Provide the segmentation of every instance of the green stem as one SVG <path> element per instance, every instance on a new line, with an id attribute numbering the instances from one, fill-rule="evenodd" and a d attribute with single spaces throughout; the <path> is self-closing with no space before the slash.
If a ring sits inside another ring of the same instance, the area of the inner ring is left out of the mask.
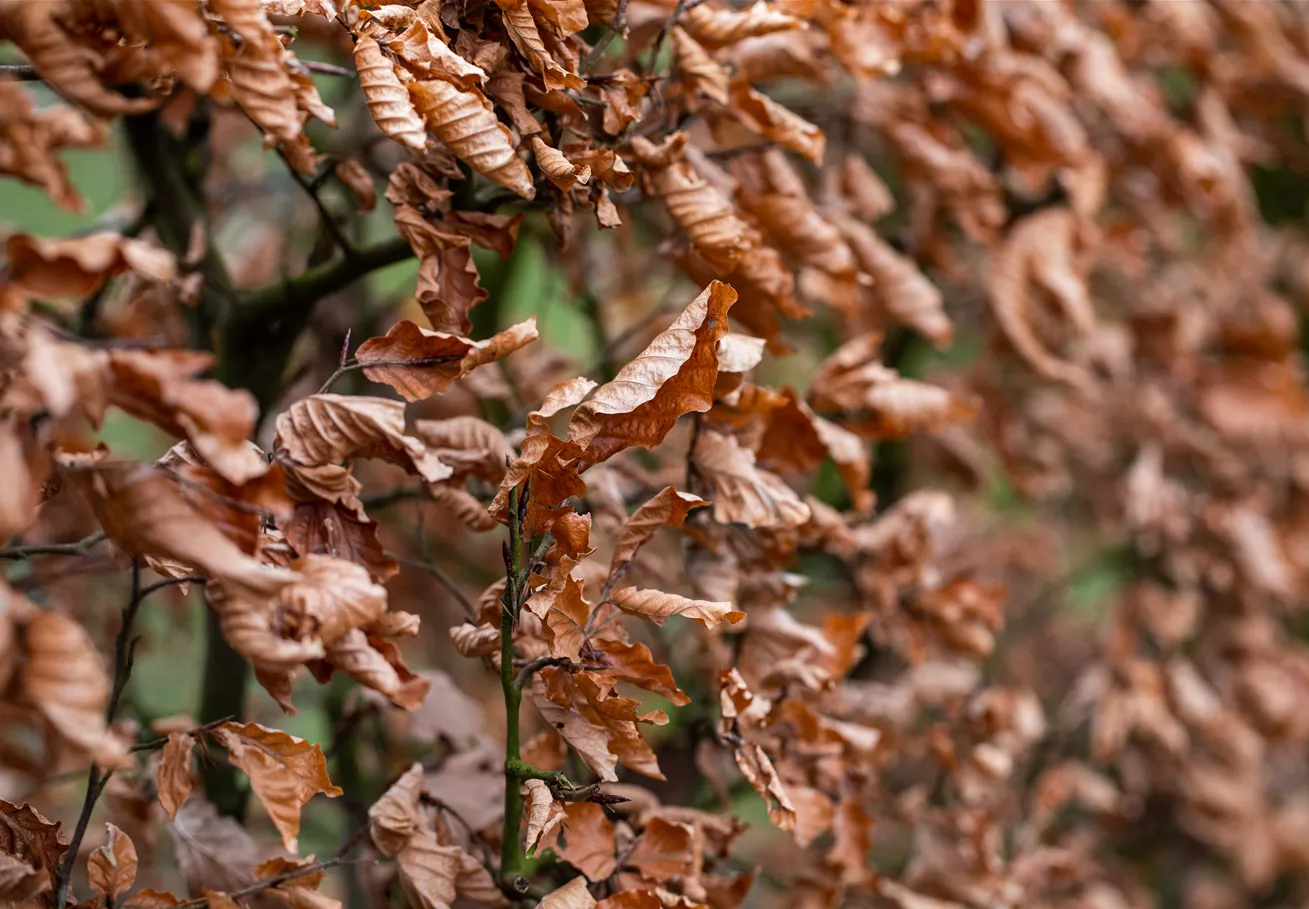
<path id="1" fill-rule="evenodd" d="M 529 884 L 521 872 L 524 856 L 520 841 L 522 806 L 519 784 L 521 780 L 512 770 L 521 763 L 519 719 L 521 692 L 515 681 L 513 638 L 518 602 L 518 591 L 522 570 L 522 546 L 518 489 L 513 489 L 509 496 L 508 515 L 510 534 L 506 572 L 506 588 L 502 604 L 501 627 L 501 680 L 506 716 L 505 749 L 505 794 L 500 879 L 502 888 L 508 893 L 521 895 Z"/>

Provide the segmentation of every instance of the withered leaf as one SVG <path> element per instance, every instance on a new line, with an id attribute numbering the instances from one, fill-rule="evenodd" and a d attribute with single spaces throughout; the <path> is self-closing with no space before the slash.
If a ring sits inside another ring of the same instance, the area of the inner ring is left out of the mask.
<path id="1" fill-rule="evenodd" d="M 377 363 L 362 370 L 369 379 L 391 385 L 407 400 L 414 401 L 444 392 L 452 382 L 465 376 L 479 366 L 498 361 L 538 338 L 534 317 L 478 342 L 449 333 L 426 330 L 408 321 L 401 321 L 391 328 L 385 337 L 371 339 L 360 346 L 355 354 L 360 363 Z"/>
<path id="2" fill-rule="evenodd" d="M 174 732 L 169 734 L 168 740 L 163 749 L 156 776 L 156 788 L 159 800 L 171 821 L 176 818 L 178 811 L 185 802 L 192 788 L 191 757 L 195 742 L 193 736 L 185 733 Z"/>
<path id="3" fill-rule="evenodd" d="M 405 773 L 390 786 L 379 800 L 368 809 L 369 832 L 373 841 L 384 855 L 396 856 L 418 829 L 420 821 L 419 800 L 422 794 L 423 770 L 421 763 L 415 763 Z"/>
<path id="4" fill-rule="evenodd" d="M 524 793 L 527 799 L 525 846 L 526 854 L 531 855 L 535 850 L 542 837 L 550 833 L 565 817 L 564 807 L 555 801 L 548 787 L 543 781 L 534 779 L 524 782 Z"/>
<path id="5" fill-rule="evenodd" d="M 647 500 L 628 518 L 621 531 L 611 560 L 610 575 L 632 560 L 641 547 L 651 538 L 660 527 L 681 527 L 692 510 L 712 504 L 697 496 L 680 491 L 669 485 Z"/>
<path id="6" fill-rule="evenodd" d="M 428 482 L 436 482 L 451 475 L 450 468 L 429 452 L 420 441 L 404 433 L 404 405 L 399 402 L 376 397 L 315 394 L 298 400 L 278 416 L 276 449 L 294 464 L 309 467 L 338 464 L 348 458 L 362 457 L 388 460 L 410 470 Z"/>
<path id="7" fill-rule="evenodd" d="M 734 624 L 745 617 L 744 613 L 732 610 L 732 603 L 695 600 L 656 590 L 640 589 L 628 587 L 615 590 L 609 601 L 624 611 L 647 619 L 661 625 L 669 616 L 682 616 L 699 622 L 706 628 L 713 629 L 723 622 Z"/>
<path id="8" fill-rule="evenodd" d="M 249 776 L 252 790 L 262 803 L 279 832 L 288 851 L 296 853 L 301 809 L 312 796 L 320 792 L 332 798 L 342 795 L 342 790 L 331 783 L 320 746 L 258 724 L 227 722 L 212 733 L 228 749 L 230 761 Z"/>
<path id="9" fill-rule="evenodd" d="M 138 868 L 138 859 L 136 847 L 125 833 L 111 823 L 106 823 L 108 842 L 95 850 L 88 859 L 88 876 L 91 887 L 100 897 L 110 901 L 116 901 L 130 889 L 135 881 Z"/>
<path id="10" fill-rule="evenodd" d="M 412 835 L 397 856 L 400 882 L 413 907 L 417 909 L 448 909 L 457 896 L 456 881 L 460 872 L 462 850 L 457 846 L 442 846 L 431 830 L 423 829 Z"/>
<path id="11" fill-rule="evenodd" d="M 569 424 L 568 440 L 584 448 L 583 465 L 594 465 L 635 444 L 649 448 L 659 443 L 683 414 L 707 411 L 712 404 L 712 394 L 718 370 L 717 344 L 728 330 L 727 313 L 737 297 L 733 289 L 715 280 L 646 349 L 618 372 L 613 381 L 601 386 L 575 410 Z"/>
<path id="12" fill-rule="evenodd" d="M 740 523 L 750 527 L 798 527 L 809 519 L 809 507 L 777 476 L 757 466 L 754 452 L 741 446 L 734 436 L 706 429 L 699 435 L 693 455 L 694 467 L 712 487 L 715 519 L 721 523 Z"/>
<path id="13" fill-rule="evenodd" d="M 18 805 L 0 799 L 0 855 L 16 859 L 47 880 L 53 889 L 58 866 L 69 847 L 63 840 L 60 822 L 49 821 L 28 804 Z M 40 880 L 35 881 L 9 863 L 5 879 L 11 882 L 15 892 L 39 888 Z"/>
<path id="14" fill-rule="evenodd" d="M 570 802 L 565 805 L 563 821 L 553 834 L 542 841 L 542 845 L 552 847 L 560 858 L 577 868 L 591 881 L 601 882 L 612 874 L 617 864 L 615 854 L 616 849 L 614 830 L 601 805 L 589 802 Z"/>
<path id="15" fill-rule="evenodd" d="M 530 172 L 515 152 L 510 131 L 496 119 L 491 103 L 477 89 L 463 90 L 442 78 L 410 84 L 409 89 L 415 107 L 433 134 L 457 156 L 473 169 L 529 200 L 536 196 Z"/>
<path id="16" fill-rule="evenodd" d="M 537 905 L 536 909 L 593 909 L 598 904 L 587 888 L 586 883 L 586 878 L 579 876 L 543 897 Z"/>
<path id="17" fill-rule="evenodd" d="M 366 35 L 360 37 L 355 44 L 354 57 L 359 80 L 369 112 L 383 133 L 409 148 L 420 151 L 426 146 L 427 134 L 423 120 L 411 101 L 408 90 L 397 74 L 393 62 L 386 57 L 375 39 Z"/>
<path id="18" fill-rule="evenodd" d="M 574 709 L 561 707 L 545 697 L 538 677 L 529 698 L 544 722 L 549 726 L 574 749 L 586 764 L 603 782 L 614 782 L 618 779 L 615 772 L 617 757 L 609 750 L 606 732 L 600 727 L 593 724 Z"/>
<path id="19" fill-rule="evenodd" d="M 585 164 L 575 165 L 560 151 L 548 145 L 538 137 L 533 137 L 532 146 L 537 164 L 550 181 L 560 190 L 566 192 L 577 186 L 589 183 L 591 178 L 591 167 Z"/>

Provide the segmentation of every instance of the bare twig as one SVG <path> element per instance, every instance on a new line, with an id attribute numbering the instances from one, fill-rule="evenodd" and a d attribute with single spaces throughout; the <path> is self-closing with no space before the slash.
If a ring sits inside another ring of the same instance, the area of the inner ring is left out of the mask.
<path id="1" fill-rule="evenodd" d="M 178 586 L 191 583 L 202 584 L 207 583 L 208 579 L 205 577 L 197 575 L 188 575 L 177 578 L 166 578 L 148 585 L 142 589 L 141 594 L 143 598 L 161 589 L 172 586 Z"/>
<path id="2" fill-rule="evenodd" d="M 619 0 L 616 10 L 609 29 L 600 37 L 592 48 L 580 62 L 579 67 L 579 72 L 584 74 L 598 61 L 615 37 L 620 34 L 627 38 L 627 9 L 629 0 Z"/>
<path id="3" fill-rule="evenodd" d="M 329 209 L 319 193 L 325 179 L 333 172 L 330 164 L 325 168 L 323 173 L 311 180 L 296 170 L 284 152 L 279 149 L 278 153 L 287 165 L 287 169 L 293 180 L 310 198 L 318 212 L 320 220 L 331 236 L 333 241 L 342 252 L 347 261 L 356 257 L 357 253 L 353 245 L 341 229 L 334 214 Z"/>
<path id="4" fill-rule="evenodd" d="M 520 691 L 524 688 L 534 673 L 546 667 L 564 665 L 570 662 L 569 658 L 553 657 L 538 657 L 523 665 L 515 677 L 514 685 Z"/>
<path id="5" fill-rule="evenodd" d="M 326 393 L 335 382 L 346 373 L 373 367 L 396 366 L 418 369 L 451 363 L 458 361 L 462 357 L 455 355 L 420 358 L 402 360 L 381 360 L 364 362 L 354 361 L 340 365 L 329 377 L 317 393 L 322 394 Z"/>
<path id="6" fill-rule="evenodd" d="M 131 672 L 137 640 L 132 634 L 132 627 L 144 596 L 142 592 L 140 558 L 133 557 L 131 569 L 131 587 L 128 601 L 123 610 L 120 629 L 115 640 L 114 673 L 111 692 L 105 708 L 105 723 L 112 723 Z M 88 782 L 82 808 L 65 856 L 57 870 L 54 884 L 55 906 L 61 907 L 65 905 L 74 865 L 94 807 L 113 773 L 111 769 L 101 774 L 98 764 L 93 762 L 88 771 Z"/>
<path id="7" fill-rule="evenodd" d="M 671 30 L 675 26 L 683 11 L 695 0 L 677 0 L 675 7 L 663 24 L 652 46 L 644 75 L 651 75 L 656 66 L 664 45 Z"/>
<path id="8" fill-rule="evenodd" d="M 358 74 L 353 70 L 349 68 L 326 62 L 300 59 L 298 62 L 308 71 L 321 74 L 345 77 L 354 77 Z"/>
<path id="9" fill-rule="evenodd" d="M 34 67 L 29 64 L 2 64 L 0 67 L 0 76 L 5 76 L 17 79 L 21 81 L 41 81 L 41 77 L 36 71 Z"/>
<path id="10" fill-rule="evenodd" d="M 459 603 L 468 617 L 475 620 L 477 615 L 477 610 L 448 575 L 433 563 L 410 558 L 392 551 L 384 551 L 384 555 L 404 565 L 424 570 L 438 581 Z"/>
<path id="11" fill-rule="evenodd" d="M 106 538 L 103 531 L 97 531 L 78 541 L 66 543 L 19 545 L 0 550 L 0 560 L 12 560 L 27 559 L 34 556 L 47 555 L 65 555 L 74 556 L 84 554 Z"/>
<path id="12" fill-rule="evenodd" d="M 235 720 L 236 716 L 227 716 L 201 725 L 186 731 L 187 736 L 199 737 L 228 722 Z M 131 746 L 128 750 L 132 753 L 151 751 L 163 748 L 169 741 L 169 736 L 164 736 Z"/>

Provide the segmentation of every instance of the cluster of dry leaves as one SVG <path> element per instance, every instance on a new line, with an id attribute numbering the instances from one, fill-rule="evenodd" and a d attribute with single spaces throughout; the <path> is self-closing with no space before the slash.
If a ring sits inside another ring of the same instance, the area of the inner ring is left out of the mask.
<path id="1" fill-rule="evenodd" d="M 1309 575 L 1309 406 L 1302 351 L 1306 238 L 1263 221 L 1250 173 L 1309 166 L 1299 125 L 1309 93 L 1309 19 L 1302 4 L 1235 0 L 755 0 L 0 0 L 0 33 L 62 104 L 0 74 L 0 171 L 79 209 L 61 150 L 105 147 L 118 120 L 147 190 L 139 222 L 65 238 L 9 235 L 0 289 L 0 558 L 0 771 L 0 905 L 110 907 L 510 906 L 579 909 L 1118 907 L 1292 905 L 1309 898 L 1309 652 L 1301 638 Z M 523 230 L 550 241 L 604 348 L 593 369 L 542 343 L 536 317 L 505 327 L 472 248 L 510 257 Z M 133 716 L 132 665 L 176 608 L 159 605 L 195 587 L 204 594 L 210 653 L 199 717 Z M 243 246 L 221 230 L 252 170 L 236 142 L 253 131 L 313 201 L 319 235 L 308 255 L 276 231 Z M 225 647 L 287 714 L 308 678 L 358 684 L 322 746 L 245 718 L 271 702 L 218 670 Z M 390 328 L 351 283 L 412 255 L 417 287 Z M 338 799 L 347 824 L 335 855 L 300 857 L 301 812 L 316 794 Z M 96 431 L 121 412 L 176 441 L 152 464 L 116 452 Z M 363 248 L 326 190 L 364 213 L 389 202 L 397 237 Z M 1126 581 L 1078 613 L 1062 608 L 1086 561 Z M 451 682 L 457 657 L 500 681 L 493 718 Z M 86 580 L 109 570 L 131 581 L 126 608 L 101 609 Z M 969 349 L 931 381 L 903 373 L 959 334 Z M 81 815 L 43 816 L 72 779 L 86 784 Z M 783 834 L 752 841 L 735 810 L 746 803 Z M 227 789 L 238 770 L 282 846 Z M 454 622 L 401 566 L 437 577 Z M 403 501 L 416 501 L 416 526 L 376 518 Z M 1032 521 L 994 508 L 1006 489 Z M 350 351 L 348 327 L 374 335 Z"/>

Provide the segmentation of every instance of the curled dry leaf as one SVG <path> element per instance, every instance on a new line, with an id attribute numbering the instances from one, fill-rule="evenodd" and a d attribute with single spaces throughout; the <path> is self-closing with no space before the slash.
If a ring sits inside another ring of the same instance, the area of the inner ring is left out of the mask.
<path id="1" fill-rule="evenodd" d="M 633 445 L 650 448 L 659 443 L 683 414 L 707 411 L 712 404 L 712 394 L 718 371 L 717 344 L 728 331 L 727 312 L 737 298 L 734 290 L 715 280 L 644 351 L 621 369 L 612 381 L 600 387 L 575 410 L 569 424 L 568 440 L 584 448 L 583 465 L 592 466 Z"/>
<path id="2" fill-rule="evenodd" d="M 414 763 L 405 773 L 390 786 L 379 800 L 368 809 L 370 835 L 375 845 L 384 855 L 393 856 L 399 854 L 409 840 L 418 830 L 421 818 L 419 801 L 422 794 L 423 780 L 423 769 L 421 763 Z"/>
<path id="3" fill-rule="evenodd" d="M 542 845 L 552 847 L 560 858 L 579 870 L 591 881 L 600 882 L 609 877 L 617 867 L 615 832 L 601 805 L 589 802 L 570 802 L 564 806 L 562 823 L 553 834 L 542 841 Z"/>
<path id="4" fill-rule="evenodd" d="M 647 619 L 660 626 L 669 616 L 682 616 L 700 622 L 704 627 L 712 629 L 724 622 L 735 624 L 745 617 L 745 613 L 734 611 L 731 603 L 695 600 L 656 590 L 638 589 L 629 587 L 617 590 L 610 596 L 610 601 L 624 611 Z"/>
<path id="5" fill-rule="evenodd" d="M 810 519 L 809 507 L 779 477 L 757 466 L 755 453 L 740 445 L 734 436 L 708 429 L 700 433 L 693 454 L 694 470 L 709 483 L 713 491 L 714 518 L 721 523 L 740 523 L 750 527 L 798 527 Z"/>
<path id="6" fill-rule="evenodd" d="M 54 611 L 42 611 L 28 620 L 23 630 L 23 646 L 26 657 L 20 669 L 22 691 L 60 737 L 104 766 L 118 766 L 129 760 L 123 745 L 108 729 L 105 719 L 105 708 L 110 692 L 110 683 L 91 638 L 79 623 Z"/>
<path id="7" fill-rule="evenodd" d="M 534 199 L 535 193 L 530 172 L 524 162 L 517 156 L 510 131 L 497 120 L 490 102 L 476 89 L 462 90 L 452 83 L 441 79 L 412 83 L 409 88 L 416 109 L 434 135 L 457 157 L 475 170 L 526 199 Z"/>
<path id="8" fill-rule="evenodd" d="M 524 793 L 527 799 L 525 850 L 528 855 L 532 855 L 543 836 L 547 835 L 565 819 L 565 812 L 562 805 L 554 800 L 549 788 L 543 781 L 534 779 L 524 782 Z"/>
<path id="9" fill-rule="evenodd" d="M 560 151 L 548 145 L 538 137 L 533 137 L 532 146 L 537 164 L 550 181 L 559 189 L 566 192 L 577 186 L 589 183 L 591 178 L 591 167 L 585 164 L 575 165 Z"/>
<path id="10" fill-rule="evenodd" d="M 456 881 L 460 873 L 463 850 L 456 846 L 441 845 L 432 830 L 422 829 L 412 835 L 397 856 L 400 883 L 414 909 L 448 909 L 457 897 Z"/>
<path id="11" fill-rule="evenodd" d="M 821 165 L 826 145 L 824 133 L 816 126 L 755 89 L 742 79 L 732 81 L 730 92 L 730 109 L 735 120 L 762 138 L 794 151 L 817 164 Z"/>
<path id="12" fill-rule="evenodd" d="M 566 89 L 580 90 L 586 87 L 585 81 L 577 74 L 569 71 L 559 64 L 546 47 L 533 14 L 534 5 L 528 0 L 496 0 L 502 14 L 505 28 L 514 45 L 535 71 L 543 77 L 545 88 L 550 91 Z"/>
<path id="13" fill-rule="evenodd" d="M 182 807 L 169 827 L 178 862 L 190 892 L 197 893 L 217 888 L 227 892 L 239 890 L 251 883 L 255 867 L 268 857 L 268 847 L 258 845 L 245 829 L 232 818 L 220 816 L 213 805 L 199 796 L 192 796 Z"/>
<path id="14" fill-rule="evenodd" d="M 534 316 L 479 343 L 450 333 L 426 330 L 407 320 L 398 323 L 390 329 L 385 337 L 369 339 L 357 349 L 356 358 L 360 363 L 378 363 L 362 370 L 371 380 L 391 385 L 408 401 L 416 401 L 445 391 L 451 383 L 466 376 L 476 368 L 500 360 L 538 338 Z"/>
<path id="15" fill-rule="evenodd" d="M 410 99 L 408 90 L 397 74 L 393 63 L 384 54 L 376 39 L 362 35 L 355 44 L 354 57 L 360 83 L 369 112 L 383 133 L 409 148 L 420 151 L 426 146 L 427 132 L 423 120 Z"/>
<path id="16" fill-rule="evenodd" d="M 191 757 L 195 744 L 194 737 L 186 733 L 174 732 L 169 734 L 167 742 L 162 751 L 155 780 L 158 797 L 170 820 L 174 820 L 192 790 Z"/>
<path id="17" fill-rule="evenodd" d="M 218 381 L 194 378 L 212 366 L 214 358 L 210 354 L 188 351 L 112 350 L 109 359 L 113 382 L 109 401 L 131 415 L 153 423 L 168 432 L 187 438 L 197 454 L 225 480 L 240 485 L 266 472 L 269 466 L 248 441 L 257 419 L 258 409 L 253 395 L 248 391 L 230 389 Z"/>
<path id="18" fill-rule="evenodd" d="M 587 888 L 585 878 L 577 877 L 543 897 L 537 904 L 536 909 L 593 909 L 598 904 Z"/>
<path id="19" fill-rule="evenodd" d="M 116 902 L 130 889 L 135 881 L 139 865 L 136 847 L 124 832 L 111 823 L 106 823 L 107 843 L 93 851 L 87 862 L 88 880 L 94 892 L 108 902 Z"/>
<path id="20" fill-rule="evenodd" d="M 757 0 L 754 4 L 743 11 L 700 3 L 688 10 L 682 21 L 683 27 L 706 47 L 714 48 L 740 41 L 747 38 L 804 28 L 805 23 L 764 0 Z"/>
<path id="21" fill-rule="evenodd" d="M 589 768 L 604 782 L 616 782 L 617 756 L 610 751 L 607 734 L 603 728 L 592 723 L 574 708 L 562 707 L 547 698 L 538 677 L 533 683 L 533 690 L 528 697 L 544 722 L 558 734 L 578 755 Z"/>
<path id="22" fill-rule="evenodd" d="M 612 557 L 609 571 L 611 575 L 635 557 L 638 551 L 655 533 L 661 526 L 681 527 L 692 510 L 707 506 L 711 503 L 693 494 L 682 492 L 669 485 L 647 500 L 628 518 L 621 531 Z"/>
<path id="23" fill-rule="evenodd" d="M 28 899 L 48 885 L 53 888 L 58 867 L 69 847 L 62 837 L 61 823 L 49 821 L 28 804 L 16 805 L 0 798 L 0 857 L 6 860 L 0 867 L 0 876 L 15 901 Z"/>
<path id="24" fill-rule="evenodd" d="M 661 199 L 676 222 L 686 233 L 699 255 L 721 275 L 730 273 L 750 247 L 747 225 L 736 214 L 731 202 L 717 189 L 698 174 L 684 158 L 687 137 L 685 133 L 677 133 L 658 147 L 640 135 L 632 140 L 632 150 L 649 182 L 651 195 Z"/>
<path id="25" fill-rule="evenodd" d="M 682 76 L 691 92 L 721 105 L 727 105 L 730 77 L 726 70 L 693 38 L 682 27 L 674 27 L 670 32 Z"/>
<path id="26" fill-rule="evenodd" d="M 301 809 L 312 796 L 321 792 L 331 798 L 339 797 L 343 791 L 331 783 L 320 746 L 256 723 L 226 722 L 212 733 L 229 752 L 229 760 L 249 777 L 252 790 L 262 803 L 279 832 L 287 851 L 296 853 Z"/>
<path id="27" fill-rule="evenodd" d="M 449 477 L 452 470 L 427 450 L 420 441 L 404 434 L 404 406 L 399 402 L 376 397 L 317 394 L 296 401 L 277 417 L 276 450 L 295 466 L 314 467 L 338 464 L 349 457 L 379 458 L 397 463 L 429 482 L 435 482 Z"/>
<path id="28" fill-rule="evenodd" d="M 108 232 L 97 232 L 76 238 L 40 238 L 18 233 L 10 237 L 7 246 L 8 258 L 7 281 L 29 295 L 43 298 L 84 297 L 99 289 L 109 277 L 130 271 L 149 281 L 160 283 L 172 282 L 178 266 L 173 255 L 160 247 L 146 241 Z"/>

